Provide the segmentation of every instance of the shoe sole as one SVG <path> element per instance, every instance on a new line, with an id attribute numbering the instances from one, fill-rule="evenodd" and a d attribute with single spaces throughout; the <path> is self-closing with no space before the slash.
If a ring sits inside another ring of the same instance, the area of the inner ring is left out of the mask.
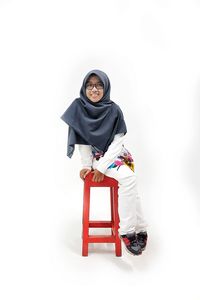
<path id="1" fill-rule="evenodd" d="M 122 241 L 126 251 L 130 254 L 134 256 L 138 256 L 141 255 L 143 250 L 142 249 L 140 250 L 142 251 L 137 254 L 134 253 L 129 250 L 128 249 L 123 241 L 123 240 L 119 235 L 120 240 Z"/>
<path id="2" fill-rule="evenodd" d="M 134 256 L 140 256 L 142 254 L 142 250 L 140 253 L 136 254 L 135 254 L 127 249 L 125 245 L 125 250 L 130 254 Z"/>

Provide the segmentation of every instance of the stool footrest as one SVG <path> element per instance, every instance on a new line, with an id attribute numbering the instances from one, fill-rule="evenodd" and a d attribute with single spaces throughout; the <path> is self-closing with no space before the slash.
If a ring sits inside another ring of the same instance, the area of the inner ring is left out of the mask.
<path id="1" fill-rule="evenodd" d="M 113 224 L 112 225 L 112 221 L 89 221 L 89 227 L 92 228 L 90 227 L 95 228 L 111 228 Z"/>
<path id="2" fill-rule="evenodd" d="M 88 238 L 88 243 L 115 243 L 116 239 L 114 236 L 106 235 L 90 235 Z"/>

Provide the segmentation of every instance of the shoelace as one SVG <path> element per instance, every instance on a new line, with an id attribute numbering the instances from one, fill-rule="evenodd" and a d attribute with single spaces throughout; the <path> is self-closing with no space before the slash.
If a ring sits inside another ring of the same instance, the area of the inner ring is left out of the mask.
<path id="1" fill-rule="evenodd" d="M 129 238 L 130 243 L 132 246 L 136 246 L 137 244 L 137 238 L 134 234 L 133 236 Z"/>
<path id="2" fill-rule="evenodd" d="M 136 246 L 138 243 L 136 238 L 135 238 L 131 240 L 131 245 Z"/>

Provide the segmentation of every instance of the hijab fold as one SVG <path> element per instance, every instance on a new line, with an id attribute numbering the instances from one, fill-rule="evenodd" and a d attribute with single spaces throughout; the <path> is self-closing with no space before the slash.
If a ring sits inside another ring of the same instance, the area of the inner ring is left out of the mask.
<path id="1" fill-rule="evenodd" d="M 114 138 L 115 134 L 122 133 L 126 134 L 127 130 L 122 111 L 119 106 L 110 99 L 110 82 L 108 76 L 103 72 L 99 70 L 92 70 L 85 76 L 80 92 L 80 97 L 75 99 L 60 118 L 69 125 L 68 134 L 67 156 L 71 158 L 73 154 L 74 150 L 75 144 L 79 144 L 90 145 L 96 148 L 96 149 L 105 153 L 112 142 Z M 104 92 L 103 96 L 99 102 L 91 102 L 86 95 L 86 84 L 88 80 L 91 75 L 95 75 L 99 77 L 104 87 Z"/>

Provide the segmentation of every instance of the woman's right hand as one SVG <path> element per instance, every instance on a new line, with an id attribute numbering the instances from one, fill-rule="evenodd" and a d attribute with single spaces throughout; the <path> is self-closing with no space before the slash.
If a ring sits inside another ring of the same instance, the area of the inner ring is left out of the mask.
<path id="1" fill-rule="evenodd" d="M 85 178 L 91 171 L 90 169 L 82 169 L 80 172 L 80 177 L 83 181 Z"/>

